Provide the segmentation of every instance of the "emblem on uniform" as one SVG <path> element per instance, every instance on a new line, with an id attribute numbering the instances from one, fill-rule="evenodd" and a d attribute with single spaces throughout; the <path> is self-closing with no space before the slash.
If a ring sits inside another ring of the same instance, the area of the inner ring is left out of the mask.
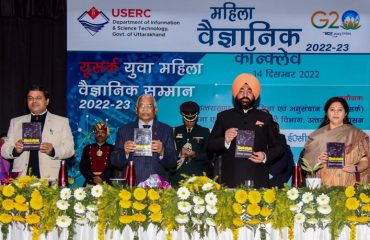
<path id="1" fill-rule="evenodd" d="M 97 156 L 101 157 L 103 155 L 103 151 L 100 149 L 98 149 L 96 153 Z"/>

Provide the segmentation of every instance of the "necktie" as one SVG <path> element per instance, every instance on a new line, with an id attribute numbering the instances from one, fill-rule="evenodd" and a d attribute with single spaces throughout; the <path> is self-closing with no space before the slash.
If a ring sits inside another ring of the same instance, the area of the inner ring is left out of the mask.
<path id="1" fill-rule="evenodd" d="M 187 128 L 187 133 L 190 133 L 192 129 L 191 128 Z"/>
<path id="2" fill-rule="evenodd" d="M 143 128 L 150 128 L 150 125 L 143 125 Z"/>

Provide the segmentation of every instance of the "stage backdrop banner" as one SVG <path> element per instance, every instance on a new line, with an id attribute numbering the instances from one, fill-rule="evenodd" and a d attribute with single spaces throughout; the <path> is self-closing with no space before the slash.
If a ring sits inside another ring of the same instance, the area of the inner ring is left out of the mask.
<path id="1" fill-rule="evenodd" d="M 124 1 L 104 0 L 68 0 L 68 37 L 67 110 L 76 143 L 76 155 L 74 163 L 69 173 L 74 184 L 81 185 L 84 180 L 77 168 L 84 145 L 94 142 L 93 127 L 98 121 L 106 121 L 112 130 L 108 142 L 114 143 L 116 132 L 121 125 L 135 120 L 135 106 L 138 96 L 144 93 L 152 94 L 158 102 L 158 119 L 174 127 L 182 124 L 178 106 L 183 102 L 191 100 L 200 104 L 201 110 L 198 123 L 209 128 L 213 127 L 217 113 L 232 107 L 231 83 L 238 74 L 247 72 L 256 75 L 261 83 L 262 89 L 258 107 L 268 109 L 278 123 L 293 151 L 296 162 L 309 133 L 318 127 L 324 115 L 323 105 L 327 99 L 333 96 L 341 96 L 347 100 L 350 106 L 350 118 L 353 124 L 369 133 L 370 79 L 370 5 L 365 1 L 326 1 L 280 0 L 278 6 L 274 0 L 258 1 L 195 1 L 163 0 L 151 1 L 129 0 Z"/>

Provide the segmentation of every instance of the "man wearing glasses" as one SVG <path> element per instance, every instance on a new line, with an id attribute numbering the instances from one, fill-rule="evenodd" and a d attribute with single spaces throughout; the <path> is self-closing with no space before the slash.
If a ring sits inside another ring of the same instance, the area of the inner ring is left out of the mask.
<path id="1" fill-rule="evenodd" d="M 60 166 L 60 160 L 71 158 L 74 154 L 74 142 L 68 119 L 51 113 L 47 109 L 49 102 L 49 93 L 43 87 L 37 86 L 33 86 L 27 90 L 26 98 L 27 104 L 30 114 L 11 119 L 11 120 L 6 140 L 1 150 L 2 156 L 7 159 L 14 159 L 12 172 L 19 173 L 18 176 L 33 175 L 39 178 L 58 178 Z M 37 149 L 31 150 L 26 149 L 22 133 L 24 130 L 23 123 L 30 123 L 40 123 L 41 127 L 41 142 Z"/>
<path id="2" fill-rule="evenodd" d="M 158 110 L 154 97 L 148 94 L 144 94 L 138 98 L 135 110 L 138 119 L 134 122 L 121 126 L 117 134 L 114 149 L 111 155 L 111 164 L 122 169 L 131 161 L 133 161 L 135 172 L 136 181 L 135 182 L 136 185 L 146 180 L 153 174 L 157 174 L 165 180 L 169 182 L 169 170 L 176 166 L 177 159 L 172 128 L 166 124 L 165 124 L 154 119 Z M 150 129 L 152 138 L 151 145 L 151 156 L 136 156 L 135 152 L 137 146 L 134 141 L 135 135 L 135 129 L 142 129 L 144 128 Z"/>

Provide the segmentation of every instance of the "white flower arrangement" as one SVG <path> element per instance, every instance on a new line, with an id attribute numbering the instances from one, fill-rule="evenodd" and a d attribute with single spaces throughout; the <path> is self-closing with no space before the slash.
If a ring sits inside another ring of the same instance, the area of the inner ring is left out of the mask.
<path id="1" fill-rule="evenodd" d="M 72 221 L 72 220 L 69 216 L 65 215 L 62 215 L 57 217 L 56 222 L 57 226 L 61 227 L 62 228 L 66 228 L 70 226 Z"/>
<path id="2" fill-rule="evenodd" d="M 76 214 L 84 214 L 86 210 L 86 208 L 81 202 L 77 202 L 74 206 L 74 210 Z"/>
<path id="3" fill-rule="evenodd" d="M 209 191 L 213 189 L 213 185 L 210 181 L 210 183 L 207 183 L 202 186 L 202 190 L 205 191 Z"/>
<path id="4" fill-rule="evenodd" d="M 62 200 L 66 200 L 70 199 L 71 195 L 71 189 L 69 188 L 63 188 L 60 192 L 60 197 Z"/>
<path id="5" fill-rule="evenodd" d="M 207 204 L 212 205 L 216 205 L 217 203 L 217 196 L 212 192 L 208 193 L 207 193 L 205 197 L 205 200 Z"/>
<path id="6" fill-rule="evenodd" d="M 62 200 L 58 200 L 56 203 L 57 208 L 64 211 L 65 210 L 67 210 L 70 205 L 68 202 L 69 201 Z"/>
<path id="7" fill-rule="evenodd" d="M 95 197 L 96 198 L 100 197 L 103 193 L 103 187 L 100 185 L 96 185 L 92 187 L 91 191 L 91 195 Z"/>
<path id="8" fill-rule="evenodd" d="M 189 217 L 185 214 L 181 214 L 175 217 L 175 221 L 179 223 L 180 224 L 187 224 L 185 223 L 189 222 Z"/>
<path id="9" fill-rule="evenodd" d="M 73 193 L 75 199 L 78 201 L 83 201 L 81 200 L 85 199 L 86 195 L 86 193 L 84 189 L 85 188 L 77 188 L 76 190 L 75 188 L 74 195 Z"/>
<path id="10" fill-rule="evenodd" d="M 181 201 L 177 203 L 178 209 L 181 211 L 179 212 L 186 213 L 187 213 L 191 211 L 192 207 L 192 206 L 189 202 L 185 201 Z"/>
<path id="11" fill-rule="evenodd" d="M 190 196 L 190 192 L 188 188 L 186 187 L 180 187 L 177 191 L 177 195 L 181 200 L 185 200 Z"/>
<path id="12" fill-rule="evenodd" d="M 295 203 L 290 205 L 289 209 L 294 213 L 294 222 L 298 224 L 302 224 L 306 229 L 311 227 L 315 228 L 319 226 L 323 226 L 326 224 L 321 220 L 328 217 L 332 210 L 331 206 L 329 205 L 330 201 L 329 196 L 323 193 L 315 197 L 315 192 L 304 192 L 300 194 L 299 189 L 293 188 L 287 191 L 287 197 Z"/>
<path id="13" fill-rule="evenodd" d="M 195 214 L 203 214 L 205 211 L 205 206 L 203 205 L 195 205 L 193 210 Z"/>
<path id="14" fill-rule="evenodd" d="M 197 205 L 203 205 L 205 203 L 204 199 L 198 196 L 194 196 L 193 199 L 194 204 Z"/>
<path id="15" fill-rule="evenodd" d="M 294 201 L 295 200 L 299 197 L 299 190 L 298 192 L 297 188 L 290 188 L 292 189 L 288 190 L 287 195 L 289 199 Z"/>
<path id="16" fill-rule="evenodd" d="M 328 205 L 330 201 L 330 200 L 329 196 L 323 193 L 317 197 L 316 200 L 319 205 Z"/>

